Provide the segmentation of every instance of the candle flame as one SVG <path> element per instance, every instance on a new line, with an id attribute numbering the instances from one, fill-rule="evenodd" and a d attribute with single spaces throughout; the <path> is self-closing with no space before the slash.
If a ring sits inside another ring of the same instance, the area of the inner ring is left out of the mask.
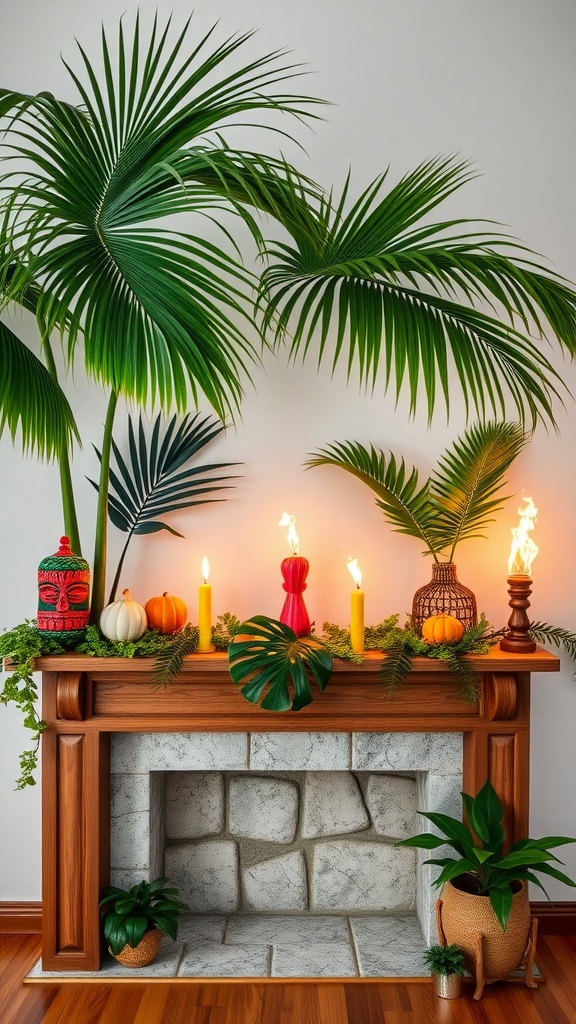
<path id="1" fill-rule="evenodd" d="M 360 588 L 362 580 L 362 574 L 360 568 L 359 570 L 357 559 L 350 558 L 347 564 L 347 567 L 350 572 L 355 583 L 358 589 Z"/>
<path id="2" fill-rule="evenodd" d="M 206 585 L 209 574 L 209 562 L 207 557 L 204 557 L 202 563 L 202 577 Z"/>
<path id="3" fill-rule="evenodd" d="M 278 525 L 282 527 L 288 527 L 287 539 L 291 549 L 292 555 L 297 555 L 299 550 L 299 538 L 296 532 L 295 525 L 295 517 L 285 512 L 281 517 Z"/>
<path id="4" fill-rule="evenodd" d="M 524 505 L 517 510 L 520 517 L 519 525 L 511 530 L 512 534 L 512 541 L 508 563 L 508 575 L 530 575 L 532 563 L 539 551 L 538 547 L 529 535 L 534 528 L 537 518 L 538 511 L 531 497 L 524 497 Z"/>

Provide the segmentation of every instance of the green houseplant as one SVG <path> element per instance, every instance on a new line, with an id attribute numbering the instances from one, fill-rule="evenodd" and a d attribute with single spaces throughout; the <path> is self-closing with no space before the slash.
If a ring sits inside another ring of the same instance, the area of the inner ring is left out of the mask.
<path id="1" fill-rule="evenodd" d="M 536 872 L 556 879 L 571 886 L 576 884 L 553 864 L 559 862 L 550 849 L 576 841 L 572 838 L 557 836 L 517 840 L 505 851 L 506 834 L 503 827 L 504 809 L 489 779 L 475 797 L 462 793 L 466 821 L 441 813 L 421 812 L 440 832 L 441 836 L 424 831 L 397 844 L 431 851 L 449 845 L 456 855 L 430 859 L 425 862 L 440 867 L 441 871 L 432 884 L 443 889 L 438 908 L 439 932 L 448 944 L 457 944 L 465 950 L 468 966 L 476 969 L 476 998 L 480 997 L 484 982 L 503 978 L 518 968 L 527 952 L 530 928 L 530 916 L 526 882 L 533 882 L 547 894 Z"/>
<path id="2" fill-rule="evenodd" d="M 158 878 L 151 882 L 142 881 L 127 890 L 115 887 L 106 887 L 103 891 L 100 906 L 104 908 L 103 923 L 104 935 L 113 956 L 126 966 L 140 967 L 150 963 L 156 954 L 162 933 L 166 934 L 176 941 L 179 915 L 187 907 L 176 898 L 178 894 L 177 889 L 169 884 L 167 878 Z"/>
<path id="3" fill-rule="evenodd" d="M 443 998 L 456 998 L 461 995 L 462 987 L 462 978 L 465 973 L 465 953 L 457 944 L 443 945 L 436 944 L 429 947 L 425 952 L 423 958 L 425 964 L 433 976 L 435 993 Z"/>

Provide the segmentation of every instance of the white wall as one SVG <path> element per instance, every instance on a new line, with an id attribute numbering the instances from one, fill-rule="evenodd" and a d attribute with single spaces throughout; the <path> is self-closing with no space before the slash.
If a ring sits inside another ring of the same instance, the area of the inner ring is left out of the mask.
<path id="1" fill-rule="evenodd" d="M 195 18 L 199 30 L 220 16 L 222 35 L 259 27 L 254 54 L 287 45 L 314 73 L 301 87 L 331 100 L 323 123 L 301 133 L 309 157 L 298 157 L 299 166 L 326 185 L 340 185 L 351 163 L 355 187 L 363 187 L 389 163 L 394 180 L 427 156 L 456 152 L 475 161 L 482 175 L 450 204 L 454 214 L 499 219 L 569 278 L 576 280 L 573 116 L 576 80 L 573 58 L 576 10 L 570 0 L 355 0 L 245 0 L 197 1 Z M 172 517 L 186 540 L 164 535 L 134 540 L 122 579 L 140 601 L 168 589 L 185 597 L 194 621 L 202 555 L 209 555 L 216 615 L 228 609 L 242 617 L 255 613 L 278 614 L 283 598 L 278 564 L 287 552 L 284 532 L 276 524 L 284 509 L 296 515 L 303 553 L 311 560 L 307 603 L 312 620 L 348 623 L 350 583 L 345 561 L 353 554 L 363 567 L 368 622 L 409 609 L 414 590 L 429 578 L 429 563 L 421 560 L 418 543 L 390 532 L 365 488 L 335 469 L 302 470 L 306 453 L 334 440 L 355 439 L 400 451 L 425 470 L 464 424 L 457 392 L 449 426 L 440 412 L 429 431 L 422 417 L 410 422 L 404 402 L 397 409 L 379 393 L 371 399 L 311 366 L 289 369 L 283 356 L 267 358 L 244 402 L 243 419 L 214 453 L 223 459 L 243 461 L 243 476 L 227 503 Z M 573 609 L 574 404 L 558 409 L 559 436 L 541 428 L 510 474 L 511 493 L 531 492 L 540 510 L 536 539 L 542 549 L 534 568 L 533 616 L 576 630 Z M 0 443 L 2 499 L 0 626 L 9 627 L 36 613 L 36 563 L 55 548 L 62 529 L 56 468 L 21 458 L 5 437 Z M 74 35 L 95 55 L 101 19 L 109 24 L 136 7 L 130 0 L 103 0 L 89 5 L 73 0 L 21 0 L 4 13 L 0 49 L 1 85 L 29 91 L 49 88 L 61 95 L 71 88 L 58 56 L 74 57 Z M 534 677 L 531 834 L 576 834 L 573 782 L 573 724 L 576 719 L 576 687 L 566 660 L 560 675 Z M 0 900 L 39 899 L 40 799 L 39 789 L 13 792 L 18 753 L 26 739 L 14 712 L 0 707 Z M 513 500 L 491 530 L 489 540 L 465 544 L 458 555 L 459 577 L 476 591 L 479 606 L 496 626 L 507 620 L 506 560 L 517 501 Z M 86 554 L 91 550 L 96 495 L 84 478 L 97 472 L 90 442 L 100 443 L 104 407 L 101 395 L 80 380 L 68 382 L 85 444 L 73 463 Z M 178 25 L 190 12 L 184 0 L 173 0 Z M 558 360 L 568 384 L 576 388 L 575 368 Z M 569 847 L 563 860 L 576 878 L 576 852 Z M 120 547 L 120 537 L 111 530 L 111 564 Z M 571 889 L 550 885 L 556 898 L 572 898 Z M 33 341 L 35 331 L 29 322 L 17 326 Z M 141 8 L 150 14 L 157 3 L 145 0 Z"/>

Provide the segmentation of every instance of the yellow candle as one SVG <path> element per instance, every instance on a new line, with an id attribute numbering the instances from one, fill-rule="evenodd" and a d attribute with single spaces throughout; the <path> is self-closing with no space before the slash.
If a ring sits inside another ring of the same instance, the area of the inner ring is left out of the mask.
<path id="1" fill-rule="evenodd" d="M 209 566 L 208 559 L 204 558 L 202 565 L 202 574 L 204 582 L 199 586 L 199 633 L 198 652 L 207 652 L 213 650 L 211 642 L 211 630 L 212 626 L 211 619 L 211 586 L 206 582 L 209 574 Z"/>
<path id="2" fill-rule="evenodd" d="M 358 653 L 363 653 L 364 649 L 364 592 L 360 589 L 361 579 L 361 572 L 358 567 L 357 559 L 350 559 L 347 566 L 353 577 L 356 584 L 356 588 L 351 595 L 351 614 L 350 633 L 352 650 Z"/>

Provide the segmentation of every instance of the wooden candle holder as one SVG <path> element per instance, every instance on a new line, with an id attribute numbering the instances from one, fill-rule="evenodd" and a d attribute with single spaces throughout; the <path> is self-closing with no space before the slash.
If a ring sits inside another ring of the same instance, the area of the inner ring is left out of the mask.
<path id="1" fill-rule="evenodd" d="M 527 635 L 530 627 L 530 621 L 526 610 L 530 605 L 529 598 L 531 594 L 532 580 L 528 575 L 517 575 L 508 577 L 507 581 L 509 589 L 510 600 L 509 605 L 513 610 L 508 622 L 509 630 L 500 642 L 500 649 L 507 652 L 523 654 L 535 652 L 537 644 Z"/>

